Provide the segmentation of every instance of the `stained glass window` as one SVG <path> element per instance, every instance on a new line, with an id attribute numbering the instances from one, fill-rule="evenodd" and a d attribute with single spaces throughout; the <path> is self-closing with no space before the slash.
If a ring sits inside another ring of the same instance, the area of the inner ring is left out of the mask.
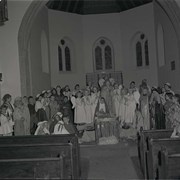
<path id="1" fill-rule="evenodd" d="M 97 71 L 110 71 L 114 70 L 114 65 L 113 52 L 113 48 L 112 44 L 108 39 L 104 38 L 99 38 L 96 42 L 94 48 L 94 70 Z"/>
<path id="2" fill-rule="evenodd" d="M 71 60 L 70 51 L 69 47 L 66 47 L 65 50 L 65 61 L 66 67 L 66 71 L 71 71 Z"/>
<path id="3" fill-rule="evenodd" d="M 72 46 L 72 42 L 67 38 L 68 39 L 64 38 L 60 40 L 58 50 L 59 66 L 59 71 L 63 71 L 64 72 L 69 71 L 67 72 L 72 71 L 72 57 L 73 55 L 72 50 L 73 52 Z"/>
<path id="4" fill-rule="evenodd" d="M 107 70 L 111 70 L 112 68 L 112 55 L 110 46 L 106 46 L 105 49 L 105 69 Z"/>
<path id="5" fill-rule="evenodd" d="M 102 70 L 103 69 L 102 58 L 102 50 L 98 45 L 95 49 L 95 62 L 96 66 L 95 64 L 96 70 Z"/>
<path id="6" fill-rule="evenodd" d="M 136 44 L 136 56 L 137 66 L 140 67 L 143 65 L 142 56 L 142 47 L 140 42 L 138 41 Z"/>
<path id="7" fill-rule="evenodd" d="M 145 62 L 146 66 L 149 66 L 149 57 L 148 44 L 148 40 L 145 41 L 145 46 L 144 44 L 145 48 L 144 46 L 145 52 Z"/>
<path id="8" fill-rule="evenodd" d="M 59 67 L 59 71 L 62 71 L 63 69 L 62 56 L 62 50 L 60 46 L 58 46 L 58 53 Z"/>

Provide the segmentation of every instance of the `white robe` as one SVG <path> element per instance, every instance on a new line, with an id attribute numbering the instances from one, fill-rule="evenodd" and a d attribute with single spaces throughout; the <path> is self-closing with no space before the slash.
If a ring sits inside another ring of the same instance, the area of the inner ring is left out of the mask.
<path id="1" fill-rule="evenodd" d="M 93 121 L 92 110 L 91 106 L 92 108 L 91 103 L 91 97 L 89 96 L 84 96 L 83 98 L 85 111 L 86 117 L 86 123 L 92 123 Z"/>
<path id="2" fill-rule="evenodd" d="M 71 99 L 71 103 L 72 101 L 73 107 L 71 107 L 75 109 L 74 112 L 74 122 L 78 124 L 85 123 L 86 123 L 86 115 L 84 105 L 84 101 L 83 103 L 82 98 L 76 98 L 72 96 Z"/>
<path id="3" fill-rule="evenodd" d="M 120 116 L 119 115 L 119 110 L 120 106 L 119 108 L 120 104 L 120 89 L 114 89 L 113 92 L 113 106 L 116 117 Z"/>
<path id="4" fill-rule="evenodd" d="M 91 96 L 91 106 L 92 116 L 94 119 L 95 114 L 95 110 L 99 99 L 100 93 L 100 92 L 96 93 L 92 93 Z"/>

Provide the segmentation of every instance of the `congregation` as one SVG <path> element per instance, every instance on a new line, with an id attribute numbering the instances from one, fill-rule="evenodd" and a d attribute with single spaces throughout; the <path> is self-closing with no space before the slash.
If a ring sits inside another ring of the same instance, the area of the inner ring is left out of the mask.
<path id="1" fill-rule="evenodd" d="M 94 123 L 97 118 L 102 118 L 113 117 L 117 119 L 121 129 L 133 129 L 138 132 L 141 129 L 147 130 L 154 129 L 174 129 L 173 133 L 171 137 L 179 137 L 180 129 L 180 95 L 173 92 L 170 83 L 165 83 L 163 87 L 150 87 L 146 79 L 143 79 L 141 84 L 138 87 L 134 81 L 130 82 L 129 88 L 123 86 L 122 84 L 118 84 L 113 78 L 100 78 L 97 87 L 92 82 L 88 82 L 86 88 L 82 89 L 79 84 L 76 84 L 73 90 L 71 91 L 68 85 L 62 88 L 58 85 L 57 87 L 50 90 L 45 90 L 36 96 L 35 101 L 33 96 L 16 97 L 12 105 L 12 98 L 10 94 L 5 94 L 3 97 L 3 102 L 0 108 L 0 135 L 3 136 L 34 135 L 57 134 L 76 134 L 79 138 L 79 134 L 84 132 L 89 128 L 94 128 Z"/>

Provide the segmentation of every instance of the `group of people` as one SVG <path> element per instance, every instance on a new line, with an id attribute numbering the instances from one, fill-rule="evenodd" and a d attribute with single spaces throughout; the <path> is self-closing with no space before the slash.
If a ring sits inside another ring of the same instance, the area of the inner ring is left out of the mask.
<path id="1" fill-rule="evenodd" d="M 138 88 L 133 80 L 128 88 L 123 86 L 122 84 L 118 84 L 113 78 L 100 78 L 97 86 L 94 86 L 90 81 L 84 89 L 80 88 L 80 84 L 76 84 L 73 91 L 71 91 L 68 85 L 62 88 L 58 85 L 57 87 L 50 90 L 45 90 L 36 96 L 35 101 L 32 96 L 28 97 L 19 97 L 15 98 L 13 106 L 11 103 L 12 100 L 11 95 L 7 94 L 3 96 L 3 102 L 0 109 L 0 135 L 4 136 L 19 135 L 58 134 L 68 134 L 73 133 L 77 134 L 81 131 L 90 126 L 93 127 L 94 121 L 98 118 L 116 117 L 119 120 L 120 128 L 125 129 L 133 128 L 137 130 L 141 128 L 146 130 L 151 129 L 157 129 L 174 128 L 174 132 L 173 136 L 176 136 L 180 130 L 179 123 L 180 125 L 180 96 L 176 94 L 171 90 L 171 85 L 165 82 L 164 87 L 150 87 L 144 78 Z"/>

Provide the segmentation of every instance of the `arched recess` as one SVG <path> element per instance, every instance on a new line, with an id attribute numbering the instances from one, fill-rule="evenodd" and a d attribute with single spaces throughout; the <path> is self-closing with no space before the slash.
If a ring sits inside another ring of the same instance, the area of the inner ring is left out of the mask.
<path id="1" fill-rule="evenodd" d="M 37 15 L 37 14 L 44 6 L 48 1 L 49 0 L 36 1 L 38 0 L 33 0 L 26 12 L 21 23 L 18 34 L 18 38 L 19 56 L 20 71 L 21 85 L 21 93 L 22 95 L 26 95 L 28 91 L 27 81 L 28 81 L 26 70 L 28 67 L 26 66 L 28 61 L 28 44 L 30 36 L 31 28 L 34 21 Z M 165 11 L 171 20 L 177 34 L 178 40 L 180 40 L 180 9 L 176 3 L 175 0 L 156 0 L 156 2 L 158 2 Z M 180 44 L 179 46 L 179 53 L 180 51 Z"/>
<path id="2" fill-rule="evenodd" d="M 24 95 L 28 95 L 29 93 L 29 88 L 31 89 L 33 88 L 28 86 L 31 85 L 30 78 L 30 73 L 28 59 L 28 46 L 31 32 L 31 28 L 36 17 L 38 13 L 45 5 L 48 1 L 48 0 L 39 1 L 33 0 L 29 7 L 28 8 L 23 18 L 19 29 L 18 36 L 18 42 L 19 58 L 20 72 L 21 88 L 21 92 L 22 96 Z"/>

